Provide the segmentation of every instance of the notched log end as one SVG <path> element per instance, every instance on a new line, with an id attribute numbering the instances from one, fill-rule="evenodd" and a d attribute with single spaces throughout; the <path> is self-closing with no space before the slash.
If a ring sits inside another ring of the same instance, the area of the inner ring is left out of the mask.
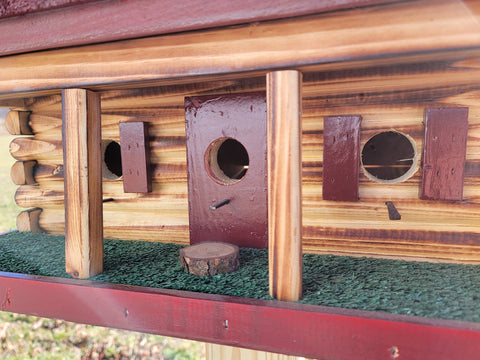
<path id="1" fill-rule="evenodd" d="M 22 232 L 26 232 L 43 233 L 43 229 L 39 226 L 39 220 L 42 209 L 38 208 L 34 208 L 21 212 L 17 217 L 16 223 L 18 231 Z"/>
<path id="2" fill-rule="evenodd" d="M 7 115 L 5 119 L 5 126 L 8 132 L 12 135 L 33 135 L 33 131 L 29 124 L 30 112 L 26 111 L 17 111 L 11 110 Z"/>
<path id="3" fill-rule="evenodd" d="M 24 161 L 26 162 L 19 161 L 15 162 L 11 169 L 10 175 L 12 180 L 14 184 L 19 185 L 32 185 L 37 183 L 34 177 L 34 168 L 37 162 L 32 160 L 33 161 Z"/>

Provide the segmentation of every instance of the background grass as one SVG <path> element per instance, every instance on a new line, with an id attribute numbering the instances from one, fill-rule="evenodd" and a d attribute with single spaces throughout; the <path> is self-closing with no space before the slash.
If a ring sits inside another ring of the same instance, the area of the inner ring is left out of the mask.
<path id="1" fill-rule="evenodd" d="M 0 211 L 0 233 L 6 231 L 16 229 L 16 215 L 22 210 L 14 203 L 14 196 L 17 186 L 11 181 L 10 174 L 10 169 L 15 160 L 9 155 L 9 144 L 14 137 L 6 135 L 0 135 Z M 4 126 L 1 123 L 0 126 Z"/>
<path id="2" fill-rule="evenodd" d="M 193 360 L 205 358 L 205 347 L 203 343 L 121 330 L 111 329 L 23 315 L 0 312 L 0 347 L 1 359 L 128 359 L 144 359 Z M 17 186 L 10 180 L 10 169 L 15 160 L 9 155 L 9 143 L 14 137 L 6 135 L 0 130 L 0 233 L 16 228 L 16 217 L 21 210 L 14 202 L 14 196 Z M 0 113 L 0 129 L 3 128 L 2 118 Z"/>

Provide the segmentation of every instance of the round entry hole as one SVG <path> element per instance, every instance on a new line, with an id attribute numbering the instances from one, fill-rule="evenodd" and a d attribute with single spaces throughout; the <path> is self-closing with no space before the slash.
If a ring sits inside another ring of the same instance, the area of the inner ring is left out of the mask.
<path id="1" fill-rule="evenodd" d="M 108 139 L 102 141 L 102 152 L 103 156 L 102 167 L 102 177 L 107 180 L 115 180 L 119 179 L 122 175 L 121 149 L 120 144 L 113 140 Z"/>
<path id="2" fill-rule="evenodd" d="M 205 162 L 208 174 L 216 181 L 226 185 L 230 185 L 239 181 L 246 175 L 249 165 L 249 158 L 248 153 L 244 146 L 238 141 L 232 138 L 220 138 L 211 143 L 208 148 L 205 155 Z"/>
<path id="3" fill-rule="evenodd" d="M 417 159 L 417 155 L 413 139 L 407 135 L 394 131 L 386 131 L 375 135 L 367 141 L 362 150 L 362 163 L 366 176 L 375 181 L 386 183 L 395 183 L 403 181 L 409 178 L 416 171 Z"/>

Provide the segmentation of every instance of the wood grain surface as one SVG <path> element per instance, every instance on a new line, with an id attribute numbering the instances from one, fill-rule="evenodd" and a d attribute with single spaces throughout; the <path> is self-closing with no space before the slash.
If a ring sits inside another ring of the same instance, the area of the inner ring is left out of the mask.
<path id="1" fill-rule="evenodd" d="M 302 91 L 302 208 L 304 252 L 474 263 L 480 263 L 480 189 L 480 68 L 477 51 L 442 54 L 433 61 L 428 58 L 391 58 L 381 65 L 362 63 L 347 69 L 334 63 L 320 71 L 304 73 Z M 265 78 L 256 76 L 237 79 L 233 74 L 231 79 L 201 82 L 184 82 L 158 87 L 102 91 L 102 138 L 119 141 L 118 121 L 145 121 L 149 123 L 152 170 L 152 194 L 124 194 L 121 181 L 103 181 L 104 197 L 115 200 L 104 204 L 104 230 L 107 237 L 189 244 L 188 196 L 184 104 L 184 97 L 260 91 L 266 91 Z M 412 176 L 397 184 L 384 184 L 368 179 L 363 168 L 359 169 L 359 201 L 355 203 L 322 200 L 323 117 L 349 114 L 362 115 L 362 129 L 360 133 L 360 149 L 373 136 L 383 131 L 394 130 L 412 137 L 418 155 L 423 152 L 425 109 L 435 107 L 469 107 L 463 200 L 458 202 L 419 200 L 421 181 L 421 155 L 417 159 Z M 63 186 L 63 156 L 61 140 L 61 96 L 57 94 L 28 98 L 22 101 L 30 112 L 30 124 L 35 133 L 34 137 L 14 140 L 11 146 L 12 154 L 22 161 L 37 160 L 33 175 L 38 186 L 20 186 L 16 194 L 16 202 L 25 208 L 38 207 L 43 209 L 39 220 L 42 228 L 51 233 L 60 234 L 64 233 Z M 392 201 L 402 218 L 396 221 L 390 220 L 385 201 Z"/>
<path id="2" fill-rule="evenodd" d="M 186 272 L 198 276 L 213 276 L 219 274 L 232 272 L 239 269 L 240 265 L 239 254 L 239 248 L 235 245 L 229 243 L 219 242 L 204 242 L 186 247 L 179 250 L 179 260 L 182 267 Z"/>
<path id="3" fill-rule="evenodd" d="M 329 116 L 324 118 L 323 145 L 323 161 L 322 198 L 325 200 L 342 201 L 358 201 L 358 181 L 360 161 L 360 144 L 361 116 Z"/>
<path id="4" fill-rule="evenodd" d="M 163 84 L 170 81 L 202 76 L 213 77 L 235 73 L 245 77 L 245 72 L 254 71 L 264 73 L 268 70 L 294 68 L 306 72 L 318 65 L 331 66 L 332 62 L 346 68 L 349 61 L 377 61 L 389 63 L 388 57 L 399 56 L 423 56 L 434 62 L 439 57 L 438 53 L 448 53 L 452 56 L 457 56 L 456 51 L 468 51 L 480 48 L 480 24 L 477 17 L 461 1 L 441 0 L 421 0 L 413 3 L 408 1 L 388 5 L 368 7 L 285 20 L 257 23 L 233 28 L 217 29 L 122 41 L 103 44 L 0 57 L 0 98 L 24 97 L 34 91 L 54 92 L 54 88 L 77 87 L 87 87 L 93 89 L 118 88 L 156 83 Z"/>
<path id="5" fill-rule="evenodd" d="M 267 146 L 268 168 L 268 210 L 269 258 L 269 277 L 270 295 L 278 300 L 289 301 L 298 301 L 302 296 L 302 154 L 301 93 L 301 73 L 294 70 L 288 70 L 267 73 Z"/>
<path id="6" fill-rule="evenodd" d="M 62 92 L 63 102 L 63 144 L 64 148 L 65 194 L 64 198 L 65 208 L 65 257 L 67 273 L 76 278 L 88 278 L 103 271 L 103 240 L 101 154 L 100 96 L 96 93 L 81 89 L 67 89 Z"/>
<path id="7" fill-rule="evenodd" d="M 40 160 L 44 159 L 47 160 L 52 160 L 61 161 L 63 157 L 62 143 L 61 138 L 51 141 L 38 140 L 33 137 L 20 137 L 12 140 L 10 144 L 10 154 L 17 160 L 25 161 L 37 159 Z"/>

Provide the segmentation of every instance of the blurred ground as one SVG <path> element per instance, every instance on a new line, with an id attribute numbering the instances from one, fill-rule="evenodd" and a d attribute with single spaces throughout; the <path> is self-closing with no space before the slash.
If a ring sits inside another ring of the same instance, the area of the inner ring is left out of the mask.
<path id="1" fill-rule="evenodd" d="M 0 350 L 2 359 L 80 359 L 84 360 L 95 359 L 112 359 L 125 360 L 129 359 L 180 360 L 191 360 L 204 358 L 204 344 L 152 335 L 85 325 L 21 315 L 6 313 L 0 313 Z"/>
<path id="2" fill-rule="evenodd" d="M 8 133 L 4 125 L 4 123 L 5 117 L 8 111 L 8 109 L 2 108 L 0 108 L 0 135 L 8 135 Z M 1 149 L 0 151 L 2 151 Z"/>

